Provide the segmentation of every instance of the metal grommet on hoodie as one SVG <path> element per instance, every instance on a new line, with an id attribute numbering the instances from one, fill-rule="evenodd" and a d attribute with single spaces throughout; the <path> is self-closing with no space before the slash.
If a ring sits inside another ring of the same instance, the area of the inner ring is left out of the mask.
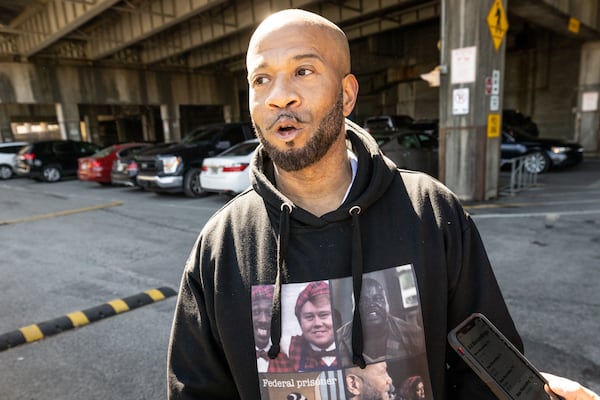
<path id="1" fill-rule="evenodd" d="M 361 213 L 362 211 L 361 207 L 358 205 L 353 205 L 349 210 L 349 214 L 352 215 L 357 215 Z"/>

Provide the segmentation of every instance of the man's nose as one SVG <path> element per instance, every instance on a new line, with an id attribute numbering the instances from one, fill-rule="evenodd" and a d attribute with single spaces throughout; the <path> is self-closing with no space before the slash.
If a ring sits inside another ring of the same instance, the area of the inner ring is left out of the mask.
<path id="1" fill-rule="evenodd" d="M 262 322 L 267 321 L 269 321 L 271 317 L 271 313 L 267 311 L 261 311 L 261 312 L 257 314 L 256 318 L 257 320 Z"/>
<path id="2" fill-rule="evenodd" d="M 297 90 L 290 81 L 290 80 L 284 77 L 278 77 L 273 80 L 270 92 L 266 100 L 267 106 L 272 108 L 283 109 L 296 106 L 300 104 L 300 97 Z"/>

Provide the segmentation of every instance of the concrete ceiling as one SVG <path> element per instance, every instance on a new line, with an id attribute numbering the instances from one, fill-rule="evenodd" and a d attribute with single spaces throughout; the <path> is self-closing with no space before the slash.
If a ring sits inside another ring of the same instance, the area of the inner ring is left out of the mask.
<path id="1" fill-rule="evenodd" d="M 182 68 L 195 70 L 209 67 L 241 64 L 251 32 L 261 20 L 271 12 L 290 7 L 312 10 L 326 16 L 344 28 L 350 38 L 368 35 L 439 17 L 439 0 L 337 0 L 321 1 L 299 0 L 45 0 L 0 0 L 0 61 L 20 61 L 67 63 L 84 63 L 94 65 L 123 65 L 141 68 Z"/>
<path id="2" fill-rule="evenodd" d="M 115 65 L 139 68 L 180 68 L 194 70 L 226 67 L 232 69 L 243 68 L 243 57 L 251 33 L 258 23 L 271 12 L 290 7 L 309 9 L 324 15 L 342 27 L 351 40 L 404 26 L 438 18 L 440 14 L 440 0 L 236 0 L 0 0 L 0 61 L 71 63 L 84 63 L 88 65 Z M 559 19 L 568 18 L 538 0 L 511 0 L 508 12 L 514 7 L 516 14 L 533 22 L 545 20 L 550 27 Z"/>

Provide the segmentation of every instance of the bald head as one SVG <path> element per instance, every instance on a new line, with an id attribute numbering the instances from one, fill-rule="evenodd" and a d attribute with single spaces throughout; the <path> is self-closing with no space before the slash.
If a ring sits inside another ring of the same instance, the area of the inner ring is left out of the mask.
<path id="1" fill-rule="evenodd" d="M 298 9 L 288 9 L 272 14 L 261 23 L 253 34 L 250 41 L 246 60 L 248 68 L 254 61 L 255 55 L 261 52 L 265 47 L 276 46 L 275 38 L 290 34 L 299 33 L 306 39 L 307 43 L 321 43 L 330 49 L 331 58 L 335 60 L 342 77 L 350 72 L 350 52 L 347 37 L 339 27 L 330 21 L 314 13 Z"/>

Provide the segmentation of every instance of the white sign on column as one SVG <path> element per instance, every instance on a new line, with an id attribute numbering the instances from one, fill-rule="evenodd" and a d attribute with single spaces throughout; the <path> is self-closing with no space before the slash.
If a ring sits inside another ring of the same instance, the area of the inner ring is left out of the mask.
<path id="1" fill-rule="evenodd" d="M 458 88 L 453 90 L 452 99 L 452 111 L 453 115 L 464 115 L 469 114 L 469 88 Z"/>
<path id="2" fill-rule="evenodd" d="M 476 52 L 477 48 L 474 46 L 463 48 L 453 49 L 451 52 L 451 83 L 454 84 L 475 82 L 476 76 Z"/>
<path id="3" fill-rule="evenodd" d="M 494 95 L 499 95 L 500 91 L 500 71 L 498 70 L 493 70 L 492 73 L 492 90 L 491 94 Z"/>

